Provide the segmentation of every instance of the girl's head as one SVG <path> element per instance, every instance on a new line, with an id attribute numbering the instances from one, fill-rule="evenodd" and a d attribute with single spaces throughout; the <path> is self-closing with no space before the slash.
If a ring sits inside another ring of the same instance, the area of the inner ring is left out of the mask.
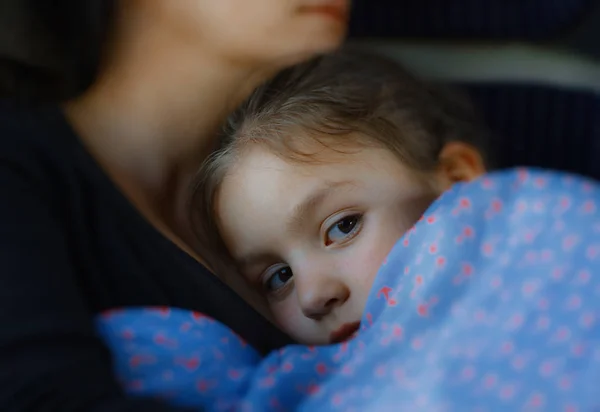
<path id="1" fill-rule="evenodd" d="M 345 49 L 292 68 L 262 87 L 231 117 L 224 134 L 222 147 L 203 165 L 194 204 L 196 227 L 204 250 L 210 254 L 215 268 L 224 268 L 221 263 L 232 262 L 248 282 L 262 292 L 267 299 L 276 322 L 289 334 L 302 342 L 319 344 L 342 340 L 355 330 L 361 318 L 373 279 L 385 257 L 395 243 L 419 218 L 435 198 L 453 182 L 470 180 L 484 171 L 484 163 L 479 150 L 484 135 L 467 103 L 414 78 L 394 62 L 378 56 Z"/>
<path id="2" fill-rule="evenodd" d="M 103 59 L 109 60 L 115 56 L 105 56 L 121 45 L 130 41 L 133 32 L 150 42 L 151 37 L 159 38 L 162 45 L 188 49 L 190 58 L 198 51 L 235 65 L 282 66 L 298 62 L 314 54 L 331 50 L 339 45 L 345 32 L 349 1 L 345 0 L 151 0 L 61 0 L 52 2 L 16 0 L 3 0 L 0 16 L 0 97 L 8 95 L 22 98 L 64 100 L 81 93 L 93 80 Z M 161 63 L 177 65 L 177 60 Z M 157 44 L 148 45 L 150 52 Z"/>

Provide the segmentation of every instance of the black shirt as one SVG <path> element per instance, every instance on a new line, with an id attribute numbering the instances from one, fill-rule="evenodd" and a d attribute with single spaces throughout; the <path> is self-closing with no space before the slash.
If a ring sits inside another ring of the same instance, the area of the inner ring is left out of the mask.
<path id="1" fill-rule="evenodd" d="M 17 411 L 111 411 L 179 411 L 153 400 L 133 400 L 125 397 L 113 377 L 110 354 L 95 334 L 93 319 L 96 314 L 112 308 L 138 306 L 170 306 L 199 311 L 226 324 L 262 352 L 287 343 L 287 339 L 202 266 L 164 237 L 140 215 L 109 179 L 86 151 L 57 107 L 21 108 L 0 100 L 0 411 Z"/>

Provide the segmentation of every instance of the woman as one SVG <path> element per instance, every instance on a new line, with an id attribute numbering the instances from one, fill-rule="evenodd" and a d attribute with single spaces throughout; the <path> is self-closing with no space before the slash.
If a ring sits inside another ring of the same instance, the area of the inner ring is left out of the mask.
<path id="1" fill-rule="evenodd" d="M 212 146 L 212 133 L 222 120 L 254 87 L 282 68 L 339 46 L 346 28 L 347 1 L 330 0 L 197 0 L 59 1 L 37 6 L 18 0 L 4 1 L 0 38 L 0 91 L 4 98 L 0 104 L 0 186 L 3 190 L 0 214 L 0 326 L 0 411 L 176 411 L 156 401 L 126 399 L 112 373 L 110 352 L 98 341 L 92 324 L 95 314 L 123 306 L 172 306 L 202 312 L 228 325 L 263 352 L 288 341 L 205 268 L 186 229 L 186 188 L 197 167 Z"/>

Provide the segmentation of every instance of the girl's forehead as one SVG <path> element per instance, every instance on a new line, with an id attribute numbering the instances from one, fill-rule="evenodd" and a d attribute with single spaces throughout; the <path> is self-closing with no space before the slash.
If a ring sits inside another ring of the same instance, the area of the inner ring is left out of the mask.
<path id="1" fill-rule="evenodd" d="M 377 146 L 351 145 L 347 144 L 333 145 L 324 145 L 308 138 L 308 142 L 278 150 L 267 145 L 253 145 L 244 149 L 235 159 L 228 171 L 227 177 L 235 176 L 240 177 L 246 176 L 250 173 L 257 173 L 272 172 L 303 175 L 309 176 L 315 173 L 321 173 L 327 169 L 343 169 L 349 166 L 367 166 L 378 163 L 378 159 L 385 159 L 389 163 L 401 163 L 388 149 Z"/>
<path id="2" fill-rule="evenodd" d="M 222 181 L 216 197 L 216 214 L 225 213 L 225 209 L 237 208 L 243 204 L 248 214 L 253 208 L 257 214 L 261 209 L 270 209 L 276 204 L 283 206 L 284 201 L 281 197 L 291 200 L 324 184 L 346 181 L 353 181 L 359 186 L 380 186 L 391 179 L 401 186 L 410 186 L 414 179 L 411 172 L 388 150 L 376 148 L 368 148 L 350 153 L 344 153 L 331 149 L 326 153 L 319 154 L 318 161 L 302 161 L 295 159 L 288 159 L 265 148 L 254 148 L 238 158 Z"/>
<path id="3" fill-rule="evenodd" d="M 245 152 L 243 156 L 239 157 L 224 178 L 217 194 L 217 213 L 221 213 L 228 209 L 240 207 L 242 202 L 247 210 L 257 208 L 256 213 L 265 209 L 271 209 L 275 203 L 282 205 L 287 200 L 291 200 L 324 185 L 352 181 L 358 186 L 380 186 L 391 180 L 403 186 L 408 185 L 413 180 L 412 174 L 390 151 L 377 148 L 368 148 L 350 153 L 343 153 L 329 148 L 327 153 L 321 153 L 316 161 L 301 161 L 297 159 L 289 159 L 270 150 L 258 147 Z"/>

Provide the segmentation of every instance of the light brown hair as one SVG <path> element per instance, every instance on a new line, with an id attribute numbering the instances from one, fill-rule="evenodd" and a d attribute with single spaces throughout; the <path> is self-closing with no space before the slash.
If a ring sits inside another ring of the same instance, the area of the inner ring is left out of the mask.
<path id="1" fill-rule="evenodd" d="M 221 134 L 220 146 L 204 163 L 199 172 L 191 204 L 192 219 L 201 254 L 216 271 L 232 269 L 221 267 L 227 252 L 219 235 L 215 213 L 215 201 L 219 187 L 231 167 L 250 145 L 261 145 L 291 161 L 315 162 L 314 154 L 302 150 L 302 142 L 309 138 L 329 148 L 340 150 L 351 145 L 377 145 L 393 152 L 403 164 L 418 172 L 432 172 L 438 167 L 438 156 L 445 144 L 454 141 L 464 142 L 478 149 L 485 156 L 486 133 L 468 100 L 454 92 L 416 78 L 395 61 L 377 54 L 346 48 L 285 70 L 272 80 L 260 87 L 229 118 Z"/>

